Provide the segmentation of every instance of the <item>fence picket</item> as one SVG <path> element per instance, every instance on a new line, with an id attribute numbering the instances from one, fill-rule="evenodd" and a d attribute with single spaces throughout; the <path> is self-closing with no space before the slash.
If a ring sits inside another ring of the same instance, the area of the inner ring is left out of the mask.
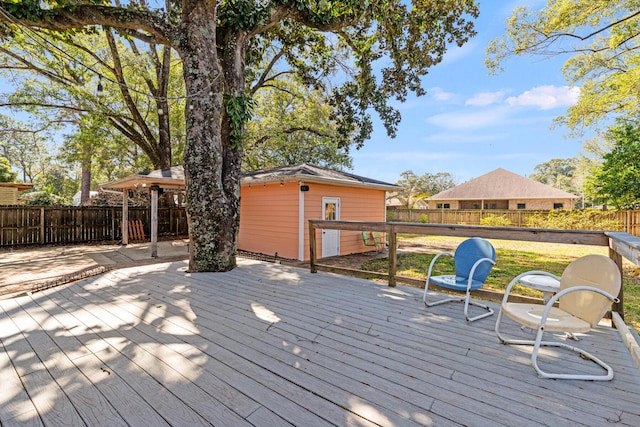
<path id="1" fill-rule="evenodd" d="M 104 241 L 116 241 L 121 239 L 121 231 L 116 225 L 121 221 L 122 213 L 121 209 L 109 207 L 44 207 L 22 206 L 1 206 L 0 211 L 0 247 L 8 247 L 41 244 L 63 244 L 84 243 Z M 158 235 L 171 235 L 178 236 L 187 234 L 186 210 L 182 207 L 158 208 Z M 129 208 L 129 220 L 140 222 L 140 235 L 150 236 L 150 208 Z"/>

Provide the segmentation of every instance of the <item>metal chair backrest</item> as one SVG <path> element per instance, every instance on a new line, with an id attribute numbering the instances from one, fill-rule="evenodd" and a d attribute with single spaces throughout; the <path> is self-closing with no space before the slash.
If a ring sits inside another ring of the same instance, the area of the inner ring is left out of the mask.
<path id="1" fill-rule="evenodd" d="M 468 278 L 474 264 L 481 258 L 488 258 L 495 262 L 496 258 L 496 253 L 494 248 L 490 242 L 481 238 L 476 237 L 465 240 L 461 243 L 456 250 L 454 256 L 454 260 L 456 276 Z M 493 265 L 487 261 L 479 265 L 475 270 L 473 279 L 482 282 L 484 282 L 491 271 Z"/>
<path id="2" fill-rule="evenodd" d="M 561 278 L 560 291 L 574 286 L 588 286 L 600 289 L 614 296 L 618 296 L 622 282 L 619 268 L 613 260 L 603 255 L 592 254 L 578 258 L 567 266 Z M 602 295 L 588 291 L 576 291 L 560 297 L 559 308 L 589 323 L 594 328 L 602 318 L 611 305 L 611 301 Z"/>

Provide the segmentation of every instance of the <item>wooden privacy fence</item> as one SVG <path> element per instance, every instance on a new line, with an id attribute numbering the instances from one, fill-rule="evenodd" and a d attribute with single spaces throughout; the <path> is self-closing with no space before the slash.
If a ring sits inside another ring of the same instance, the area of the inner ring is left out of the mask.
<path id="1" fill-rule="evenodd" d="M 622 211 L 616 213 L 618 219 L 623 225 L 624 231 L 635 236 L 640 236 L 640 210 L 634 210 L 632 211 Z"/>
<path id="2" fill-rule="evenodd" d="M 15 207 L 0 207 L 0 247 L 6 247 L 39 244 L 63 244 L 84 243 L 104 241 L 119 241 L 122 235 L 120 225 L 122 218 L 122 209 L 118 207 L 38 207 L 13 206 Z M 185 208 L 158 208 L 158 234 L 179 236 L 188 234 Z M 128 214 L 130 221 L 139 221 L 146 236 L 150 236 L 150 208 L 133 208 L 129 207 Z"/>
<path id="3" fill-rule="evenodd" d="M 549 215 L 551 211 L 519 210 L 462 210 L 440 209 L 408 209 L 387 207 L 387 222 L 405 222 L 434 224 L 482 225 L 482 219 L 496 217 L 504 218 L 509 224 L 508 226 L 519 228 L 528 228 L 528 219 L 542 215 Z M 596 215 L 598 219 L 616 223 L 616 231 L 623 231 L 636 236 L 640 236 L 640 209 L 631 211 L 594 211 L 591 215 Z"/>
<path id="4" fill-rule="evenodd" d="M 440 209 L 409 209 L 387 208 L 387 221 L 394 222 L 405 222 L 435 224 L 451 224 L 480 225 L 483 218 L 494 216 L 505 217 L 509 220 L 514 227 L 524 227 L 528 218 L 534 215 L 538 215 L 541 211 L 521 210 L 462 210 Z"/>

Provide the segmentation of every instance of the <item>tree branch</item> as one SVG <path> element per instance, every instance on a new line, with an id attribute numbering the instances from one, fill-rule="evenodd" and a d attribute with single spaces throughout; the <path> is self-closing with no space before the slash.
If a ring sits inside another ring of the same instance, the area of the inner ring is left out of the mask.
<path id="1" fill-rule="evenodd" d="M 171 44 L 172 40 L 177 35 L 177 28 L 168 23 L 162 13 L 143 9 L 133 9 L 101 5 L 83 4 L 74 3 L 72 7 L 63 7 L 47 9 L 40 8 L 37 13 L 25 9 L 24 14 L 16 16 L 11 15 L 7 11 L 15 7 L 14 3 L 6 1 L 0 1 L 0 20 L 12 24 L 19 24 L 56 31 L 62 31 L 77 28 L 81 28 L 93 25 L 99 25 L 117 28 L 132 36 L 148 42 L 150 38 L 161 44 Z"/>
<path id="2" fill-rule="evenodd" d="M 352 14 L 332 19 L 324 23 L 320 23 L 314 13 L 308 7 L 302 10 L 286 5 L 279 5 L 274 8 L 266 23 L 253 29 L 247 33 L 249 39 L 272 28 L 283 20 L 288 18 L 298 22 L 308 27 L 324 32 L 334 32 L 346 27 L 352 26 L 363 21 L 373 8 L 372 4 L 362 8 L 361 13 L 355 12 Z"/>
<path id="3" fill-rule="evenodd" d="M 62 105 L 45 103 L 37 102 L 17 102 L 19 103 L 11 102 L 0 102 L 0 107 L 5 107 L 28 106 L 33 106 L 43 108 L 47 108 L 65 110 L 77 112 L 81 112 L 83 113 L 89 111 L 82 107 L 67 105 Z"/>
<path id="4" fill-rule="evenodd" d="M 575 34 L 569 33 L 559 33 L 548 36 L 549 38 L 553 37 L 555 38 L 566 37 L 575 38 L 584 41 L 591 38 L 616 26 L 640 15 L 640 10 L 635 12 L 594 31 L 586 36 L 580 36 Z"/>
<path id="5" fill-rule="evenodd" d="M 31 70 L 41 75 L 46 78 L 63 85 L 75 84 L 75 82 L 41 67 L 39 67 L 32 63 L 28 61 L 22 56 L 20 56 L 11 51 L 4 48 L 5 47 L 0 47 L 0 52 L 10 57 L 19 63 L 23 64 L 26 69 Z M 16 68 L 18 67 L 4 67 L 4 66 L 0 68 L 9 69 Z"/>
<path id="6" fill-rule="evenodd" d="M 261 88 L 267 79 L 267 77 L 270 72 L 281 57 L 284 56 L 284 51 L 280 50 L 276 55 L 274 55 L 270 62 L 265 67 L 260 77 L 254 86 L 250 90 L 251 95 L 255 94 L 259 88 Z M 270 77 L 270 79 L 276 78 L 283 73 L 279 73 L 274 76 Z"/>
<path id="7" fill-rule="evenodd" d="M 41 132 L 49 128 L 51 126 L 47 125 L 42 127 L 38 129 L 33 130 L 16 128 L 6 128 L 0 129 L 0 133 L 21 133 L 36 134 Z"/>
<path id="8" fill-rule="evenodd" d="M 132 98 L 125 80 L 119 53 L 112 32 L 106 29 L 105 33 L 110 49 L 114 65 L 114 73 L 121 93 L 126 106 L 132 116 L 133 120 L 141 130 L 146 140 L 150 142 L 155 141 L 155 137 L 149 128 L 145 120 L 140 113 L 138 108 L 135 102 Z"/>
<path id="9" fill-rule="evenodd" d="M 322 137 L 329 137 L 330 135 L 319 130 L 315 128 L 306 126 L 301 126 L 297 127 L 293 127 L 280 131 L 280 133 L 287 134 L 292 134 L 298 132 L 306 132 Z M 274 137 L 273 135 L 265 135 L 255 141 L 254 146 L 263 144 Z"/>

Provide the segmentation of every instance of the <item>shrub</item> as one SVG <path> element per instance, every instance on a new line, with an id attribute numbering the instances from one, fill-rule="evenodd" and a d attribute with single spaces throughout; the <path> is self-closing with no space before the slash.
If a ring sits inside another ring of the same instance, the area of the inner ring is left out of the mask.
<path id="1" fill-rule="evenodd" d="M 591 209 L 583 210 L 553 210 L 546 213 L 537 213 L 526 219 L 526 226 L 530 228 L 543 228 L 573 230 L 599 230 L 618 231 L 622 230 L 622 224 L 614 218 L 607 212 Z"/>
<path id="2" fill-rule="evenodd" d="M 428 215 L 424 214 L 422 214 L 420 218 L 420 223 L 427 223 L 429 222 Z"/>
<path id="3" fill-rule="evenodd" d="M 480 225 L 485 226 L 501 226 L 508 227 L 513 225 L 511 221 L 506 215 L 498 216 L 494 215 L 490 215 L 480 219 Z"/>
<path id="4" fill-rule="evenodd" d="M 99 188 L 97 195 L 90 198 L 87 204 L 89 206 L 98 206 L 107 207 L 105 206 L 115 207 L 122 206 L 123 202 L 123 197 L 120 193 L 106 192 Z M 150 195 L 149 190 L 145 188 L 146 189 L 139 189 L 129 190 L 128 205 L 132 207 L 150 207 Z"/>
<path id="5" fill-rule="evenodd" d="M 23 205 L 30 206 L 73 206 L 73 203 L 71 199 L 63 197 L 43 191 L 32 191 L 21 196 L 20 199 Z"/>

